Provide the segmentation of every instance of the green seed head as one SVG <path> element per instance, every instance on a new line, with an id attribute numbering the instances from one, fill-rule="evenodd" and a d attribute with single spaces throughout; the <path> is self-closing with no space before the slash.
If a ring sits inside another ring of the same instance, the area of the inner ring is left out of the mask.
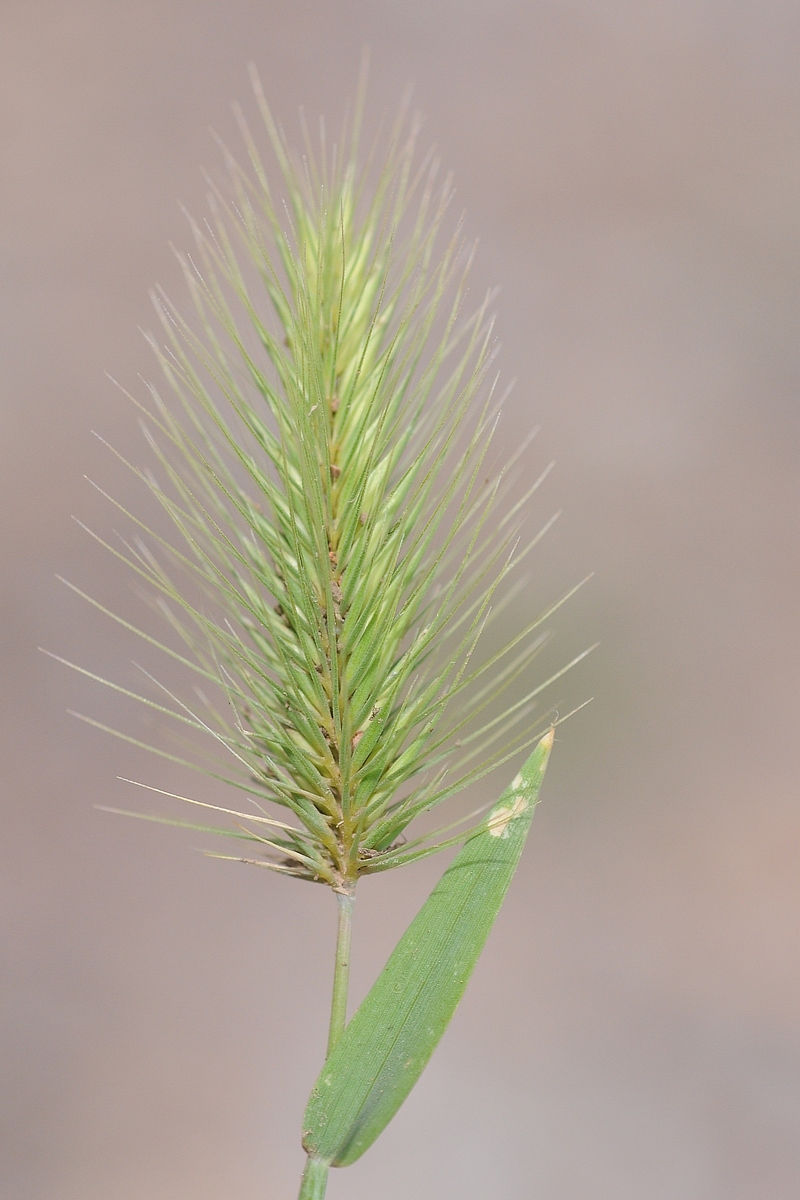
<path id="1" fill-rule="evenodd" d="M 142 411 L 158 471 L 139 475 L 172 519 L 174 536 L 167 539 L 138 523 L 144 539 L 125 560 L 146 581 L 184 649 L 162 646 L 201 680 L 202 702 L 165 692 L 153 704 L 160 712 L 210 738 L 222 761 L 216 772 L 248 795 L 231 813 L 236 829 L 214 831 L 255 843 L 249 861 L 348 891 L 359 876 L 418 858 L 465 836 L 404 841 L 409 823 L 533 742 L 549 720 L 532 729 L 529 713 L 542 682 L 497 716 L 497 697 L 528 668 L 542 641 L 537 620 L 476 667 L 475 647 L 510 571 L 522 557 L 515 526 L 519 508 L 496 508 L 506 473 L 488 480 L 485 458 L 499 405 L 488 372 L 493 352 L 489 298 L 474 311 L 464 311 L 468 258 L 459 235 L 442 236 L 451 191 L 431 157 L 415 162 L 416 124 L 397 123 L 380 169 L 360 165 L 357 133 L 331 152 L 308 153 L 299 169 L 257 92 L 288 205 L 275 201 L 253 135 L 242 125 L 250 163 L 245 171 L 226 154 L 231 186 L 212 197 L 210 221 L 193 229 L 196 250 L 182 261 L 194 315 L 185 318 L 162 295 L 155 299 L 165 336 L 152 342 L 170 391 L 166 400 L 155 387 Z"/>

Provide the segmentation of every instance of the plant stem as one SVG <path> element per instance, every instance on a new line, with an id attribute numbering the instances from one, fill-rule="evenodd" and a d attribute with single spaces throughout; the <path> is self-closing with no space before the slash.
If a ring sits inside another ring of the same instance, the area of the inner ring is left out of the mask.
<path id="1" fill-rule="evenodd" d="M 354 889 L 348 892 L 337 892 L 338 910 L 338 922 L 335 966 L 327 1056 L 331 1054 L 345 1027 L 348 991 L 353 908 L 355 897 Z"/>
<path id="2" fill-rule="evenodd" d="M 338 910 L 338 922 L 335 965 L 328 1044 L 326 1057 L 330 1056 L 344 1029 L 346 1021 L 353 911 L 355 897 L 354 888 L 346 892 L 337 892 Z M 308 1157 L 303 1175 L 298 1200 L 324 1200 L 330 1163 L 315 1157 Z"/>
<path id="3" fill-rule="evenodd" d="M 324 1200 L 330 1164 L 325 1160 L 313 1157 L 308 1157 L 302 1180 L 298 1200 Z"/>

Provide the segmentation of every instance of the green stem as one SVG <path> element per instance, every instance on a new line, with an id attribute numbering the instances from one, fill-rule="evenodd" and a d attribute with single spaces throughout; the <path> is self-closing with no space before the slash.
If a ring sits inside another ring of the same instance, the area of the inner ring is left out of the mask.
<path id="1" fill-rule="evenodd" d="M 302 1180 L 298 1200 L 324 1200 L 330 1164 L 325 1160 L 313 1157 L 308 1157 Z"/>
<path id="2" fill-rule="evenodd" d="M 354 890 L 347 892 L 337 892 L 338 910 L 338 923 L 335 967 L 327 1055 L 328 1058 L 342 1034 L 346 1023 L 353 907 L 355 898 Z"/>
<path id="3" fill-rule="evenodd" d="M 353 909 L 355 897 L 354 888 L 346 892 L 337 892 L 338 910 L 338 920 L 335 967 L 327 1057 L 331 1054 L 345 1027 L 347 1006 Z M 314 1157 L 308 1157 L 304 1171 L 298 1200 L 324 1200 L 330 1163 L 325 1160 Z"/>

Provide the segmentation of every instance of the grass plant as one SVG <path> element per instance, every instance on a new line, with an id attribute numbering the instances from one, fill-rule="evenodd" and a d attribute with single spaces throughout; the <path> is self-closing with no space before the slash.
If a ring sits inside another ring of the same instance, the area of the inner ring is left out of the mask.
<path id="1" fill-rule="evenodd" d="M 256 136 L 239 116 L 248 162 L 244 169 L 223 146 L 228 183 L 212 190 L 208 220 L 191 224 L 195 249 L 180 259 L 193 311 L 188 318 L 161 294 L 154 297 L 162 334 L 150 338 L 169 396 L 153 386 L 137 404 L 155 468 L 147 471 L 121 459 L 166 512 L 172 536 L 114 502 L 134 530 L 130 540 L 107 547 L 142 583 L 167 625 L 163 640 L 84 598 L 171 659 L 194 684 L 183 693 L 150 675 L 139 692 L 102 679 L 190 737 L 188 750 L 145 748 L 223 779 L 240 799 L 223 806 L 179 796 L 193 807 L 213 810 L 215 823 L 146 816 L 231 839 L 231 850 L 214 854 L 333 889 L 339 913 L 327 1061 L 310 1099 L 303 1131 L 308 1160 L 300 1197 L 323 1197 L 330 1166 L 352 1163 L 384 1128 L 425 1065 L 459 1000 L 519 859 L 553 739 L 554 715 L 537 715 L 538 698 L 571 664 L 542 680 L 530 674 L 555 605 L 485 653 L 481 638 L 524 581 L 523 562 L 553 521 L 525 542 L 518 527 L 545 470 L 509 501 L 513 481 L 524 474 L 526 442 L 499 472 L 489 461 L 490 445 L 502 404 L 494 369 L 492 295 L 470 309 L 466 281 L 472 254 L 450 216 L 452 189 L 433 154 L 418 155 L 419 122 L 404 111 L 387 136 L 361 155 L 362 90 L 352 123 L 332 146 L 305 133 L 302 158 L 293 156 L 254 79 L 257 100 L 279 179 L 276 194 Z M 346 1021 L 353 901 L 359 880 L 459 845 L 463 848 L 408 931 L 350 1025 Z M 417 820 L 534 746 L 533 755 L 494 807 L 442 824 Z"/>

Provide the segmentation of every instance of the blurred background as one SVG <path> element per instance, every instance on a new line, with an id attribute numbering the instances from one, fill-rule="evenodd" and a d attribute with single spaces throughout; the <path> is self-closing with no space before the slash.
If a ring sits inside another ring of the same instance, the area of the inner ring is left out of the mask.
<path id="1" fill-rule="evenodd" d="M 370 119 L 394 113 L 407 82 L 456 185 L 468 235 L 481 238 L 472 294 L 498 283 L 503 377 L 518 380 L 498 437 L 505 452 L 537 423 L 532 470 L 558 460 L 531 518 L 566 512 L 538 552 L 534 582 L 507 620 L 519 623 L 592 569 L 596 577 L 555 621 L 562 660 L 598 639 L 602 645 L 553 696 L 565 705 L 595 701 L 562 727 L 523 864 L 457 1017 L 416 1090 L 374 1150 L 330 1183 L 330 1200 L 415 1197 L 521 1200 L 791 1200 L 800 1195 L 800 810 L 798 806 L 798 534 L 800 399 L 800 7 L 782 0 L 608 0 L 398 0 L 4 1 L 0 12 L 2 447 L 0 490 L 3 786 L 0 1196 L 5 1200 L 248 1200 L 295 1196 L 301 1167 L 300 1115 L 324 1051 L 335 914 L 328 892 L 201 857 L 192 836 L 97 813 L 94 804 L 132 804 L 122 774 L 180 791 L 180 772 L 67 717 L 73 706 L 137 732 L 142 718 L 35 651 L 39 644 L 130 684 L 135 649 L 115 627 L 56 582 L 56 573 L 129 613 L 131 579 L 69 519 L 73 513 L 107 536 L 119 522 L 83 474 L 135 503 L 135 489 L 90 431 L 95 429 L 138 462 L 146 458 L 133 410 L 103 373 L 138 391 L 157 371 L 138 328 L 154 325 L 147 289 L 157 281 L 180 303 L 185 293 L 168 244 L 190 245 L 179 203 L 203 215 L 206 168 L 220 172 L 209 125 L 238 149 L 231 99 L 253 109 L 245 63 L 255 60 L 273 110 L 297 143 L 299 106 L 336 128 L 353 93 L 362 46 L 371 46 Z M 361 997 L 444 865 L 438 860 L 363 884 L 357 912 L 353 997 Z"/>

